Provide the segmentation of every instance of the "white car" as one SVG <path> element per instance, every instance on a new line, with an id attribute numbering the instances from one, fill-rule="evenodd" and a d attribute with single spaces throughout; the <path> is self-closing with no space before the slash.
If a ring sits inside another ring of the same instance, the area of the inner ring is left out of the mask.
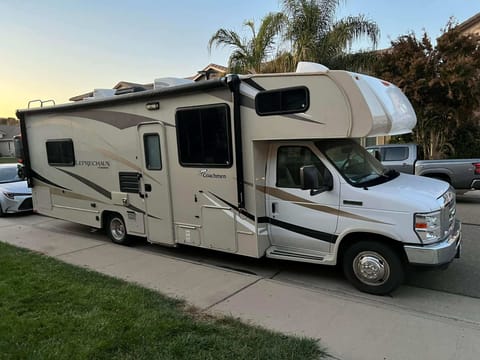
<path id="1" fill-rule="evenodd" d="M 6 213 L 15 213 L 28 211 L 32 211 L 32 193 L 30 188 L 28 188 L 26 181 L 19 178 L 18 173 L 17 164 L 0 164 L 0 216 Z"/>

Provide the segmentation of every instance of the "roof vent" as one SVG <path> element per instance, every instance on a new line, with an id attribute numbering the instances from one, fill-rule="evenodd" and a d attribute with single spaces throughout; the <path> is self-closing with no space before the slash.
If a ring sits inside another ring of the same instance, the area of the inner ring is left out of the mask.
<path id="1" fill-rule="evenodd" d="M 313 72 L 320 73 L 325 73 L 329 71 L 329 68 L 321 64 L 316 63 L 312 62 L 299 62 L 297 66 L 296 73 L 305 73 L 309 72 L 309 73 Z"/>
<path id="2" fill-rule="evenodd" d="M 115 95 L 115 89 L 94 89 L 92 96 L 86 97 L 82 99 L 85 100 L 89 100 L 98 99 L 102 98 L 111 97 Z"/>
<path id="3" fill-rule="evenodd" d="M 194 82 L 193 80 L 181 78 L 167 77 L 163 77 L 165 78 L 159 78 L 154 80 L 154 89 L 158 89 L 168 87 L 178 86 L 181 85 L 190 84 Z"/>

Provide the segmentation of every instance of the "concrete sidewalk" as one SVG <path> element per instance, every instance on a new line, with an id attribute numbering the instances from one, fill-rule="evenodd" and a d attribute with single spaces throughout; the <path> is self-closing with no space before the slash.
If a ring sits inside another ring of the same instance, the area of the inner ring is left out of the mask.
<path id="1" fill-rule="evenodd" d="M 86 234 L 68 230 L 63 221 L 37 216 L 0 218 L 0 241 L 37 251 L 65 262 L 84 267 L 145 286 L 171 296 L 184 299 L 191 304 L 213 314 L 231 315 L 261 326 L 286 333 L 317 338 L 335 358 L 343 359 L 478 359 L 480 355 L 480 300 L 471 298 L 415 288 L 403 288 L 401 299 L 371 296 L 359 293 L 347 293 L 306 288 L 278 281 L 176 258 L 171 256 L 110 244 L 105 237 L 97 233 Z"/>

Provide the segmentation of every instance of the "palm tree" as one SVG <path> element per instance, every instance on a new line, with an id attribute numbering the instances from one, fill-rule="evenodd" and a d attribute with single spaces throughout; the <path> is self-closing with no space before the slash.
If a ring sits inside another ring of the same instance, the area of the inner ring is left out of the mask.
<path id="1" fill-rule="evenodd" d="M 371 58 L 371 54 L 363 52 L 357 55 L 348 54 L 353 42 L 366 37 L 376 48 L 380 33 L 377 23 L 367 19 L 364 15 L 350 16 L 337 21 L 334 16 L 337 8 L 340 4 L 340 0 L 283 0 L 284 11 L 288 17 L 285 38 L 291 42 L 292 52 L 294 63 L 301 61 L 311 61 L 318 62 L 330 67 L 365 65 Z"/>
<path id="2" fill-rule="evenodd" d="M 257 73 L 262 72 L 263 65 L 273 53 L 274 49 L 275 41 L 286 19 L 282 13 L 268 13 L 262 20 L 257 34 L 253 20 L 245 21 L 244 25 L 251 31 L 251 39 L 241 38 L 239 34 L 232 30 L 228 30 L 223 28 L 219 29 L 209 40 L 209 51 L 214 46 L 227 46 L 232 47 L 233 51 L 229 59 L 229 71 L 237 73 Z"/>

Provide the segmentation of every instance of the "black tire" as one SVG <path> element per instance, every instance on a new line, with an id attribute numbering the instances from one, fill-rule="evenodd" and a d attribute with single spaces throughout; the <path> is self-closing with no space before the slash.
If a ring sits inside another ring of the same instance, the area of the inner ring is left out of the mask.
<path id="1" fill-rule="evenodd" d="M 343 270 L 346 277 L 352 285 L 362 292 L 378 295 L 383 295 L 391 293 L 403 283 L 405 276 L 405 267 L 400 256 L 392 247 L 385 243 L 370 241 L 361 241 L 351 245 L 345 250 L 343 258 Z"/>
<path id="2" fill-rule="evenodd" d="M 106 219 L 105 229 L 109 238 L 110 238 L 113 243 L 124 245 L 130 245 L 130 239 L 127 233 L 125 223 L 122 217 L 118 214 L 110 214 Z"/>
<path id="3" fill-rule="evenodd" d="M 2 217 L 4 215 L 1 205 L 0 206 L 0 217 Z"/>

